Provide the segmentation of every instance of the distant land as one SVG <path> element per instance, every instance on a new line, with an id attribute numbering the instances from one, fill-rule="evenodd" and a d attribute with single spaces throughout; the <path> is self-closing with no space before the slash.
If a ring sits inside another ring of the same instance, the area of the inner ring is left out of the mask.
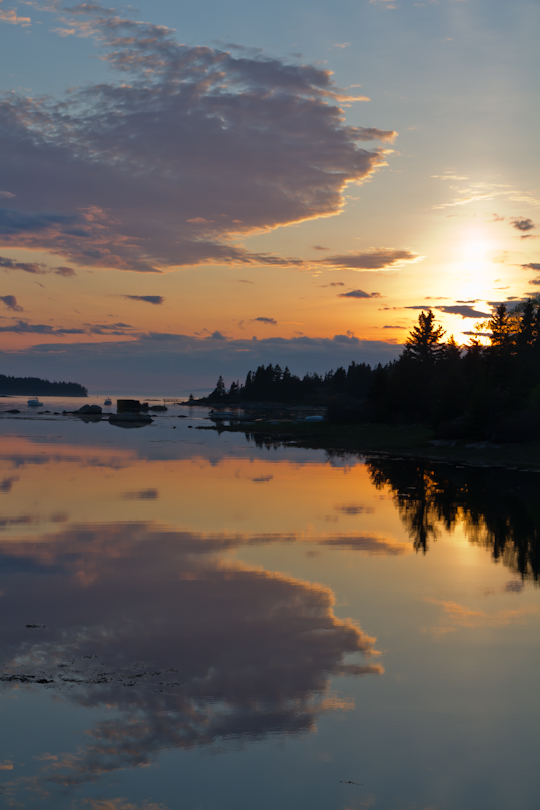
<path id="1" fill-rule="evenodd" d="M 88 397 L 88 390 L 78 383 L 70 382 L 53 382 L 35 377 L 17 377 L 0 375 L 0 396 L 53 396 Z"/>

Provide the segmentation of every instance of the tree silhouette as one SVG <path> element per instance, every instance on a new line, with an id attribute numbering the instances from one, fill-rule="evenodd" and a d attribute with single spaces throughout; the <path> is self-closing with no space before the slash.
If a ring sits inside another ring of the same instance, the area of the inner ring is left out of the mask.
<path id="1" fill-rule="evenodd" d="M 418 325 L 412 328 L 406 341 L 405 356 L 419 361 L 425 364 L 433 364 L 441 355 L 444 350 L 444 348 L 441 342 L 445 332 L 441 326 L 435 326 L 435 317 L 431 309 L 426 313 L 422 311 L 418 319 Z"/>

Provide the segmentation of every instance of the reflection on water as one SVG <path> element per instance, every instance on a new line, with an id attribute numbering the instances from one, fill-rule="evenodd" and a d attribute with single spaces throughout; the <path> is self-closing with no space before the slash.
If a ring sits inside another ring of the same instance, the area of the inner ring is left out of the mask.
<path id="1" fill-rule="evenodd" d="M 56 763 L 45 779 L 71 785 L 114 770 L 146 763 L 155 750 L 170 747 L 184 748 L 245 737 L 259 739 L 269 734 L 293 734 L 313 730 L 315 717 L 333 704 L 325 699 L 329 676 L 379 674 L 384 670 L 378 663 L 344 663 L 344 654 L 361 653 L 370 658 L 374 641 L 350 621 L 338 620 L 332 610 L 334 598 L 329 588 L 235 563 L 224 564 L 214 554 L 224 540 L 187 533 L 160 531 L 145 524 L 81 527 L 60 532 L 36 544 L 25 544 L 22 549 L 1 545 L 3 570 L 30 578 L 34 586 L 9 592 L 10 616 L 0 632 L 4 663 L 2 679 L 4 688 L 36 684 L 62 690 L 68 698 L 85 706 L 115 705 L 118 717 L 98 724 L 91 732 L 92 742 L 78 755 Z M 29 621 L 22 632 L 20 618 L 24 615 Z"/>
<path id="2" fill-rule="evenodd" d="M 535 476 L 456 468 L 408 460 L 325 459 L 308 451 L 245 449 L 213 434 L 191 441 L 192 431 L 156 421 L 144 434 L 112 432 L 103 424 L 70 426 L 69 440 L 59 431 L 3 436 L 0 454 L 0 721 L 13 729 L 0 752 L 0 796 L 7 806 L 37 810 L 241 810 L 309 807 L 318 810 L 434 808 L 444 810 L 508 810 L 509 797 L 525 810 L 533 810 L 535 789 L 529 773 L 534 757 L 533 669 L 529 655 L 537 646 L 538 593 L 531 585 L 538 575 L 538 512 Z M 502 749 L 511 765 L 501 785 L 497 754 Z M 504 654 L 511 639 L 512 661 Z M 508 567 L 492 565 L 492 555 Z"/>
<path id="3" fill-rule="evenodd" d="M 395 494 L 398 509 L 417 550 L 428 551 L 429 539 L 436 539 L 442 528 L 449 531 L 461 522 L 471 542 L 478 543 L 490 549 L 495 560 L 500 560 L 512 570 L 523 577 L 538 581 L 540 566 L 540 474 L 480 467 L 457 467 L 413 459 L 376 458 L 367 463 L 371 479 L 378 490 L 389 486 Z"/>

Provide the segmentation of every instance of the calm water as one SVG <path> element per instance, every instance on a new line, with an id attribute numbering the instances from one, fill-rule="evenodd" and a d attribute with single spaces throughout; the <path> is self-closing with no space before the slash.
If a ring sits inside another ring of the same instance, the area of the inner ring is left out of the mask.
<path id="1" fill-rule="evenodd" d="M 535 584 L 539 564 L 540 476 L 390 460 L 328 458 L 326 452 L 256 445 L 241 435 L 203 431 L 205 413 L 172 408 L 149 427 L 131 430 L 51 416 L 29 416 L 26 406 L 18 417 L 0 416 L 1 689 L 0 803 L 8 807 L 47 810 L 356 810 L 538 810 L 538 687 L 540 591 Z M 52 411 L 66 404 L 44 399 Z"/>

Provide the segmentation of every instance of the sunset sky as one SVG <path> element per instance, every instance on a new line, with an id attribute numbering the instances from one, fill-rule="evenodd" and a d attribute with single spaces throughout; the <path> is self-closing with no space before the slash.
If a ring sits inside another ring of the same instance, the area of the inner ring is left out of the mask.
<path id="1" fill-rule="evenodd" d="M 323 371 L 351 361 L 386 362 L 396 356 L 420 309 L 432 307 L 446 330 L 462 343 L 498 303 L 540 294 L 540 185 L 538 171 L 538 41 L 540 6 L 532 0 L 373 0 L 219 1 L 140 0 L 136 7 L 87 3 L 70 6 L 56 0 L 0 0 L 0 373 L 75 380 L 95 390 L 177 393 L 209 387 L 221 372 L 228 383 L 264 361 L 290 365 L 292 372 Z"/>

